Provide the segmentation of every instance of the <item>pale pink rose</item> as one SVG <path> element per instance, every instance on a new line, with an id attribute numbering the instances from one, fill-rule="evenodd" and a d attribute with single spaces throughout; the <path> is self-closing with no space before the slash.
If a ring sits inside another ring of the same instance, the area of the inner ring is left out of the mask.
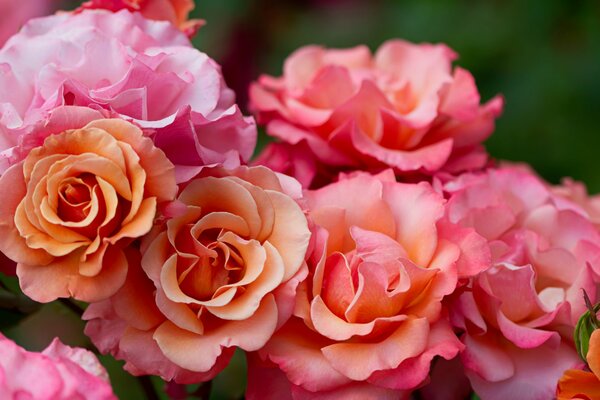
<path id="1" fill-rule="evenodd" d="M 189 13 L 195 8 L 194 0 L 89 0 L 82 4 L 77 11 L 78 12 L 87 9 L 106 9 L 115 12 L 124 9 L 126 9 L 132 12 L 137 11 L 141 13 L 145 18 L 163 21 L 167 21 L 178 27 L 189 36 L 193 36 L 204 22 L 200 20 L 188 20 Z"/>
<path id="2" fill-rule="evenodd" d="M 124 250 L 132 241 L 147 234 L 153 227 L 158 207 L 173 200 L 177 193 L 174 167 L 161 150 L 134 125 L 121 119 L 95 119 L 103 115 L 87 108 L 68 107 L 55 110 L 45 126 L 45 133 L 57 131 L 45 138 L 41 145 L 32 149 L 24 160 L 10 167 L 0 178 L 0 192 L 4 194 L 0 206 L 0 251 L 18 264 L 16 270 L 22 290 L 32 299 L 42 302 L 52 301 L 59 297 L 72 297 L 85 301 L 99 301 L 111 296 L 122 286 L 127 275 L 128 262 Z"/>
<path id="3" fill-rule="evenodd" d="M 57 338 L 41 353 L 28 352 L 0 334 L 0 398 L 7 400 L 70 400 L 74 399 L 87 400 L 116 400 L 109 382 L 107 373 L 94 354 L 87 350 L 79 348 L 72 348 L 63 344 Z"/>
<path id="4" fill-rule="evenodd" d="M 27 154 L 28 148 L 23 149 L 18 146 L 29 142 L 27 135 L 34 135 L 50 112 L 62 106 L 73 105 L 102 109 L 137 123 L 167 155 L 175 165 L 178 181 L 184 181 L 198 173 L 204 165 L 222 163 L 233 169 L 252 155 L 256 140 L 256 130 L 252 119 L 243 117 L 234 101 L 234 94 L 225 84 L 218 65 L 206 55 L 193 48 L 187 37 L 169 23 L 149 20 L 125 10 L 114 13 L 102 10 L 87 10 L 75 15 L 65 14 L 38 19 L 30 22 L 0 50 L 0 173 Z"/>
<path id="5" fill-rule="evenodd" d="M 492 253 L 493 267 L 476 277 L 451 303 L 451 314 L 454 325 L 464 331 L 462 340 L 466 347 L 461 356 L 468 376 L 475 391 L 484 399 L 532 399 L 553 398 L 557 381 L 564 371 L 580 363 L 572 341 L 572 333 L 579 316 L 586 310 L 581 289 L 585 289 L 593 300 L 597 299 L 597 289 L 600 255 L 600 235 L 591 222 L 579 212 L 565 205 L 568 200 L 557 198 L 543 181 L 525 169 L 518 167 L 506 167 L 498 169 L 491 169 L 484 173 L 465 175 L 444 186 L 450 197 L 446 211 L 451 222 L 474 229 L 488 240 Z"/>
<path id="6" fill-rule="evenodd" d="M 292 398 L 343 398 L 359 389 L 372 394 L 371 398 L 399 398 L 426 381 L 433 357 L 454 358 L 463 347 L 454 333 L 442 307 L 442 298 L 454 292 L 459 280 L 473 275 L 489 266 L 490 254 L 485 240 L 471 230 L 457 227 L 444 220 L 444 199 L 426 183 L 412 184 L 396 183 L 392 170 L 376 176 L 361 173 L 348 176 L 319 190 L 304 192 L 310 219 L 315 223 L 311 252 L 308 260 L 309 278 L 299 286 L 294 315 L 257 354 L 261 355 L 250 364 L 250 375 L 260 380 L 250 387 L 246 398 L 253 399 L 280 397 L 261 397 L 261 388 L 275 383 L 268 380 L 283 376 L 273 368 L 280 368 L 288 382 L 277 384 L 283 394 L 285 385 L 292 388 Z"/>
<path id="7" fill-rule="evenodd" d="M 600 229 L 600 195 L 589 195 L 586 187 L 584 183 L 573 180 L 569 178 L 564 178 L 560 185 L 551 186 L 551 191 L 560 198 L 564 198 L 568 200 L 565 204 L 566 207 L 573 207 L 581 213 L 589 218 L 596 227 L 598 229 Z"/>
<path id="8" fill-rule="evenodd" d="M 439 171 L 454 172 L 482 167 L 486 163 L 487 155 L 481 144 L 493 131 L 495 120 L 503 109 L 503 98 L 497 97 L 480 106 L 480 97 L 472 75 L 462 68 L 451 69 L 457 54 L 444 45 L 414 44 L 399 40 L 392 40 L 383 44 L 373 56 L 365 45 L 349 49 L 327 49 L 316 46 L 307 46 L 296 51 L 286 60 L 282 77 L 261 76 L 250 88 L 251 105 L 260 123 L 266 124 L 267 134 L 296 147 L 293 157 L 307 151 L 331 171 L 360 169 L 379 170 L 390 167 L 398 173 L 432 174 Z"/>
<path id="9" fill-rule="evenodd" d="M 264 167 L 240 167 L 234 170 L 206 169 L 181 190 L 174 216 L 144 239 L 142 250 L 141 269 L 130 269 L 130 275 L 124 287 L 111 299 L 89 306 L 83 318 L 89 321 L 85 331 L 101 351 L 108 352 L 127 362 L 125 368 L 133 374 L 155 374 L 180 383 L 190 383 L 210 379 L 226 365 L 236 347 L 249 351 L 259 350 L 278 327 L 291 316 L 298 281 L 306 276 L 305 258 L 310 236 L 306 218 L 296 200 L 301 194 L 300 185 L 293 179 L 277 175 Z"/>
<path id="10" fill-rule="evenodd" d="M 52 4 L 52 0 L 28 0 L 23 2 L 12 0 L 0 0 L 0 15 L 2 15 L 2 21 L 0 24 L 0 48 L 13 35 L 18 32 L 27 21 L 33 18 L 42 16 L 51 12 Z"/>

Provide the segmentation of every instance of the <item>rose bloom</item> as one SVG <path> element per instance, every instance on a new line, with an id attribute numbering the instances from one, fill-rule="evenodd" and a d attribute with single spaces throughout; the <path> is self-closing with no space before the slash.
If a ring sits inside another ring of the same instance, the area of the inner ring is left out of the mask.
<path id="1" fill-rule="evenodd" d="M 323 166 L 313 168 L 312 176 L 319 176 L 323 168 L 331 171 L 362 169 L 376 170 L 391 167 L 398 173 L 420 173 L 431 174 L 441 170 L 452 172 L 481 167 L 486 163 L 487 156 L 481 144 L 493 131 L 495 118 L 502 112 L 503 101 L 499 96 L 480 106 L 480 97 L 472 75 L 462 68 L 451 69 L 457 54 L 444 45 L 414 44 L 399 40 L 392 40 L 383 44 L 373 56 L 366 45 L 348 49 L 327 49 L 316 46 L 303 47 L 292 54 L 285 62 L 282 77 L 261 76 L 250 88 L 251 107 L 260 123 L 265 124 L 268 134 L 297 148 L 290 156 L 309 151 Z M 268 166 L 278 168 L 273 162 Z"/>
<path id="2" fill-rule="evenodd" d="M 145 18 L 162 21 L 168 21 L 177 26 L 189 36 L 193 36 L 204 21 L 196 20 L 188 20 L 189 13 L 195 8 L 194 0 L 89 0 L 81 5 L 77 11 L 88 9 L 106 9 L 115 12 L 124 9 L 131 11 L 139 11 Z"/>
<path id="3" fill-rule="evenodd" d="M 128 263 L 122 249 L 134 239 L 143 236 L 152 229 L 158 205 L 174 198 L 177 191 L 173 166 L 162 151 L 156 148 L 150 139 L 143 136 L 140 129 L 128 122 L 117 119 L 101 119 L 90 122 L 79 129 L 65 130 L 47 137 L 41 146 L 34 148 L 23 161 L 9 168 L 0 178 L 0 192 L 4 194 L 0 206 L 0 251 L 17 263 L 17 273 L 22 290 L 35 301 L 48 302 L 60 297 L 72 297 L 85 301 L 98 301 L 115 293 L 126 279 Z M 93 120 L 99 114 L 91 110 L 77 109 L 76 116 Z M 70 123 L 65 118 L 75 118 L 74 114 L 56 115 L 48 124 Z"/>
<path id="4" fill-rule="evenodd" d="M 256 129 L 252 119 L 243 117 L 234 102 L 234 94 L 224 83 L 219 66 L 206 55 L 193 48 L 187 37 L 169 23 L 149 20 L 125 10 L 114 13 L 102 10 L 87 10 L 75 15 L 63 14 L 31 21 L 0 50 L 0 173 L 25 156 L 34 143 L 28 136 L 36 136 L 48 114 L 61 106 L 74 105 L 106 110 L 117 116 L 138 123 L 175 164 L 178 181 L 184 181 L 197 174 L 204 165 L 223 163 L 232 169 L 250 157 L 256 143 Z"/>
<path id="5" fill-rule="evenodd" d="M 568 200 L 564 205 L 572 207 L 577 211 L 586 216 L 593 222 L 596 228 L 600 230 L 600 195 L 589 195 L 586 186 L 581 182 L 575 181 L 568 178 L 564 178 L 560 185 L 551 186 L 551 191 L 560 198 L 565 198 Z"/>
<path id="6" fill-rule="evenodd" d="M 93 353 L 84 349 L 66 346 L 56 339 L 41 353 L 28 352 L 0 334 L 0 397 L 5 400 L 20 400 L 24 399 L 39 400 L 69 400 L 73 399 L 106 400 L 116 400 L 109 382 L 107 373 Z"/>
<path id="7" fill-rule="evenodd" d="M 466 347 L 461 356 L 468 377 L 476 393 L 485 399 L 532 399 L 553 398 L 557 381 L 565 370 L 578 366 L 580 362 L 572 341 L 572 332 L 579 317 L 586 309 L 581 292 L 584 288 L 593 300 L 597 297 L 596 286 L 600 248 L 600 235 L 587 217 L 567 205 L 567 200 L 553 195 L 546 184 L 533 174 L 521 168 L 506 167 L 499 169 L 490 169 L 486 173 L 465 175 L 445 186 L 450 195 L 447 209 L 449 220 L 465 227 L 471 227 L 487 239 L 492 250 L 493 267 L 476 277 L 469 286 L 453 299 L 451 306 L 452 321 L 456 327 L 464 331 L 462 340 Z"/>
<path id="8" fill-rule="evenodd" d="M 321 189 L 304 193 L 309 216 L 315 224 L 311 251 L 308 259 L 309 275 L 298 291 L 294 315 L 250 361 L 247 399 L 273 398 L 284 399 L 337 399 L 341 398 L 390 399 L 402 398 L 426 380 L 432 359 L 437 356 L 451 360 L 463 347 L 453 332 L 442 306 L 441 300 L 456 289 L 458 279 L 470 276 L 489 266 L 490 254 L 485 241 L 471 230 L 459 228 L 443 220 L 444 200 L 428 183 L 410 184 L 396 183 L 392 170 L 375 176 L 364 173 L 346 177 Z M 277 393 L 267 398 L 267 393 Z"/>
<path id="9" fill-rule="evenodd" d="M 240 167 L 234 170 L 213 169 L 189 182 L 180 193 L 171 218 L 143 240 L 141 268 L 131 269 L 127 283 L 118 293 L 106 301 L 91 305 L 83 315 L 88 322 L 85 331 L 99 349 L 127 361 L 125 368 L 134 375 L 152 374 L 181 383 L 191 383 L 211 379 L 226 365 L 236 347 L 251 352 L 262 347 L 280 325 L 291 315 L 296 287 L 306 275 L 305 256 L 310 236 L 305 215 L 294 199 L 301 196 L 300 185 L 292 179 L 277 175 L 264 167 Z"/>
<path id="10" fill-rule="evenodd" d="M 591 400 L 600 398 L 600 330 L 596 329 L 590 336 L 589 346 L 586 358 L 588 364 L 591 372 L 575 369 L 566 370 L 558 382 L 557 393 L 557 399 L 560 400 Z"/>
<path id="11" fill-rule="evenodd" d="M 29 0 L 25 2 L 20 2 L 13 0 L 0 0 L 0 13 L 3 17 L 0 26 L 0 47 L 14 34 L 18 32 L 19 30 L 29 19 L 37 17 L 50 13 L 52 1 L 48 0 Z"/>

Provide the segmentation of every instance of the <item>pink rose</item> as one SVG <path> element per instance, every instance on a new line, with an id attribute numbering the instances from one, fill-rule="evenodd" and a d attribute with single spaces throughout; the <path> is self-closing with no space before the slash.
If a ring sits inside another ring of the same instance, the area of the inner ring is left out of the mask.
<path id="1" fill-rule="evenodd" d="M 2 15 L 2 23 L 0 23 L 0 47 L 14 34 L 18 32 L 21 28 L 29 19 L 41 16 L 50 13 L 52 1 L 48 0 L 30 0 L 23 2 L 12 0 L 0 0 L 0 15 Z"/>
<path id="2" fill-rule="evenodd" d="M 493 131 L 495 118 L 499 116 L 503 107 L 503 98 L 496 97 L 484 105 L 480 105 L 480 97 L 473 78 L 469 72 L 460 68 L 452 69 L 452 62 L 457 55 L 444 45 L 414 44 L 399 40 L 392 40 L 382 45 L 373 56 L 365 46 L 341 50 L 310 46 L 297 50 L 285 61 L 283 77 L 262 76 L 250 89 L 251 106 L 260 123 L 266 124 L 268 134 L 296 147 L 294 155 L 307 151 L 331 171 L 362 169 L 380 170 L 390 166 L 398 173 L 417 173 L 432 174 L 441 170 L 454 172 L 482 167 L 486 162 L 487 156 L 481 144 Z"/>
<path id="3" fill-rule="evenodd" d="M 40 400 L 69 400 L 73 399 L 106 400 L 116 400 L 109 382 L 107 373 L 94 354 L 84 349 L 66 346 L 56 339 L 41 353 L 28 352 L 0 334 L 0 398 L 7 400 L 19 400 L 23 399 Z"/>
<path id="4" fill-rule="evenodd" d="M 453 331 L 442 307 L 442 299 L 454 291 L 460 278 L 466 278 L 489 266 L 490 253 L 485 241 L 471 230 L 459 228 L 444 221 L 444 199 L 426 183 L 414 184 L 396 183 L 392 170 L 376 176 L 359 173 L 317 190 L 304 193 L 309 216 L 314 222 L 312 250 L 308 259 L 309 277 L 299 288 L 293 316 L 252 360 L 249 367 L 253 383 L 247 391 L 247 399 L 261 399 L 266 390 L 276 394 L 266 398 L 345 398 L 352 393 L 364 393 L 374 399 L 398 399 L 423 383 L 428 376 L 431 360 L 437 355 L 450 360 L 463 348 Z"/>
<path id="5" fill-rule="evenodd" d="M 530 399 L 553 398 L 557 381 L 564 371 L 581 363 L 572 344 L 572 333 L 579 316 L 586 310 L 581 291 L 585 289 L 593 299 L 597 298 L 596 284 L 600 258 L 600 235 L 590 221 L 582 214 L 566 206 L 567 200 L 555 196 L 539 178 L 522 168 L 506 167 L 479 174 L 464 175 L 444 187 L 451 196 L 446 211 L 451 222 L 474 229 L 488 240 L 492 253 L 493 267 L 478 276 L 451 303 L 453 325 L 465 331 L 462 340 L 466 347 L 461 356 L 468 376 L 474 389 L 482 398 L 496 400 L 511 398 Z"/>
<path id="6" fill-rule="evenodd" d="M 194 0 L 89 0 L 81 5 L 78 11 L 89 9 L 106 9 L 115 12 L 124 9 L 134 12 L 138 10 L 145 18 L 163 21 L 167 21 L 178 27 L 189 36 L 193 36 L 202 25 L 204 21 L 198 20 L 188 20 L 189 13 L 195 8 Z"/>
<path id="7" fill-rule="evenodd" d="M 176 166 L 177 181 L 184 181 L 197 174 L 204 165 L 222 163 L 232 168 L 248 160 L 254 149 L 256 138 L 255 126 L 251 118 L 244 118 L 235 104 L 233 92 L 226 87 L 218 65 L 206 55 L 193 48 L 187 37 L 169 23 L 147 20 L 139 14 L 133 14 L 125 10 L 115 13 L 102 10 L 87 10 L 77 15 L 63 14 L 31 21 L 0 50 L 0 142 L 0 173 L 24 157 L 30 148 L 41 144 L 27 138 L 43 128 L 43 122 L 50 112 L 62 106 L 75 105 L 105 110 L 139 124 Z"/>
<path id="8" fill-rule="evenodd" d="M 310 235 L 305 215 L 294 199 L 301 195 L 299 184 L 291 179 L 276 174 L 264 167 L 240 167 L 235 170 L 213 169 L 189 182 L 181 191 L 173 211 L 174 217 L 145 238 L 142 248 L 141 268 L 131 268 L 125 286 L 111 299 L 90 306 L 83 317 L 88 321 L 86 332 L 100 350 L 126 360 L 126 369 L 134 374 L 155 374 L 180 383 L 191 383 L 210 379 L 224 368 L 236 347 L 249 351 L 256 351 L 265 344 L 277 327 L 288 319 L 293 309 L 296 286 L 306 275 L 305 257 Z"/>
<path id="9" fill-rule="evenodd" d="M 584 183 L 573 180 L 569 178 L 564 178 L 560 185 L 551 186 L 551 191 L 560 198 L 563 198 L 568 200 L 565 204 L 565 206 L 573 208 L 589 218 L 596 227 L 598 229 L 600 229 L 600 195 L 589 195 L 586 187 Z"/>

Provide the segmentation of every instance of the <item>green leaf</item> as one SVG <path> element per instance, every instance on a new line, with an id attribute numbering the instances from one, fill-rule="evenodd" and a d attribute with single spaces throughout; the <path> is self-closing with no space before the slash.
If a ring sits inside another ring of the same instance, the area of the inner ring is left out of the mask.
<path id="1" fill-rule="evenodd" d="M 600 323 L 597 318 L 596 315 L 600 309 L 600 303 L 593 306 L 592 305 L 588 296 L 584 290 L 584 297 L 586 305 L 588 309 L 579 319 L 574 331 L 574 339 L 577 351 L 580 357 L 583 361 L 587 362 L 586 358 L 589 347 L 589 342 L 592 332 L 600 327 Z"/>

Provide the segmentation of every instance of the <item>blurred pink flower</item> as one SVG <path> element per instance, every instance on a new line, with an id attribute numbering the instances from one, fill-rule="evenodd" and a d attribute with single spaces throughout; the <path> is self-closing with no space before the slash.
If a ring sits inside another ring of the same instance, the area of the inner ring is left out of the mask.
<path id="1" fill-rule="evenodd" d="M 478 174 L 466 174 L 446 184 L 444 188 L 450 195 L 447 210 L 448 219 L 462 226 L 473 228 L 488 241 L 491 249 L 493 267 L 474 278 L 471 284 L 453 298 L 451 304 L 451 317 L 454 325 L 465 331 L 462 340 L 466 347 L 461 356 L 467 374 L 475 391 L 483 398 L 492 400 L 509 398 L 530 399 L 553 398 L 557 381 L 564 371 L 581 363 L 572 342 L 572 332 L 579 317 L 586 309 L 581 292 L 584 288 L 593 300 L 597 298 L 597 285 L 600 268 L 600 235 L 588 218 L 575 210 L 573 204 L 567 206 L 568 201 L 553 194 L 545 183 L 526 169 L 518 167 L 505 167 Z"/>
<path id="2" fill-rule="evenodd" d="M 278 395 L 270 398 L 342 398 L 358 391 L 367 399 L 402 398 L 427 379 L 432 359 L 437 356 L 451 360 L 463 347 L 453 332 L 442 306 L 442 299 L 455 291 L 460 278 L 470 277 L 489 266 L 490 254 L 485 240 L 471 230 L 457 227 L 444 221 L 444 199 L 426 183 L 414 184 L 396 183 L 393 172 L 389 170 L 377 176 L 359 173 L 344 177 L 339 181 L 314 191 L 304 192 L 308 214 L 314 223 L 312 250 L 308 259 L 309 277 L 299 287 L 293 318 L 282 327 L 250 363 L 250 375 L 255 381 L 247 392 L 248 399 L 260 399 L 265 390 L 277 391 Z"/>
<path id="3" fill-rule="evenodd" d="M 382 45 L 374 55 L 364 46 L 341 50 L 310 46 L 297 50 L 285 62 L 283 76 L 278 78 L 264 75 L 250 89 L 251 106 L 260 124 L 266 124 L 268 134 L 296 147 L 293 157 L 307 150 L 322 164 L 333 170 L 380 170 L 389 166 L 399 173 L 417 173 L 432 174 L 439 171 L 455 172 L 479 168 L 486 164 L 487 156 L 481 144 L 493 131 L 495 120 L 503 109 L 502 97 L 496 97 L 484 105 L 480 105 L 480 97 L 472 75 L 462 68 L 452 69 L 452 62 L 457 55 L 445 45 L 414 44 L 399 40 L 392 40 Z"/>
<path id="4" fill-rule="evenodd" d="M 178 27 L 190 37 L 194 35 L 198 29 L 204 22 L 200 20 L 188 20 L 189 13 L 195 8 L 194 0 L 89 0 L 82 4 L 77 11 L 81 11 L 87 9 L 106 9 L 115 12 L 123 9 L 140 12 L 145 18 L 163 21 L 167 21 Z"/>
<path id="5" fill-rule="evenodd" d="M 74 105 L 106 110 L 115 115 L 139 124 L 175 165 L 178 181 L 184 181 L 195 175 L 207 164 L 223 163 L 232 169 L 252 156 L 256 140 L 256 129 L 252 118 L 244 118 L 236 104 L 233 92 L 226 87 L 218 65 L 206 55 L 193 48 L 187 37 L 169 23 L 149 20 L 125 10 L 114 13 L 102 10 L 87 10 L 77 14 L 64 14 L 38 19 L 29 23 L 0 50 L 0 173 L 26 155 L 29 148 L 42 144 L 27 139 L 43 127 L 43 122 L 50 112 L 62 106 Z"/>
<path id="6" fill-rule="evenodd" d="M 40 400 L 69 400 L 73 399 L 106 400 L 116 400 L 111 388 L 106 371 L 94 354 L 87 350 L 79 348 L 72 348 L 63 344 L 56 338 L 42 353 L 28 352 L 0 334 L 0 398 L 7 400 L 19 400 L 23 399 Z"/>
<path id="7" fill-rule="evenodd" d="M 28 0 L 24 2 L 21 2 L 13 0 L 0 0 L 0 15 L 2 15 L 2 21 L 0 24 L 0 47 L 25 24 L 29 19 L 42 16 L 51 12 L 53 1 L 49 0 Z"/>

